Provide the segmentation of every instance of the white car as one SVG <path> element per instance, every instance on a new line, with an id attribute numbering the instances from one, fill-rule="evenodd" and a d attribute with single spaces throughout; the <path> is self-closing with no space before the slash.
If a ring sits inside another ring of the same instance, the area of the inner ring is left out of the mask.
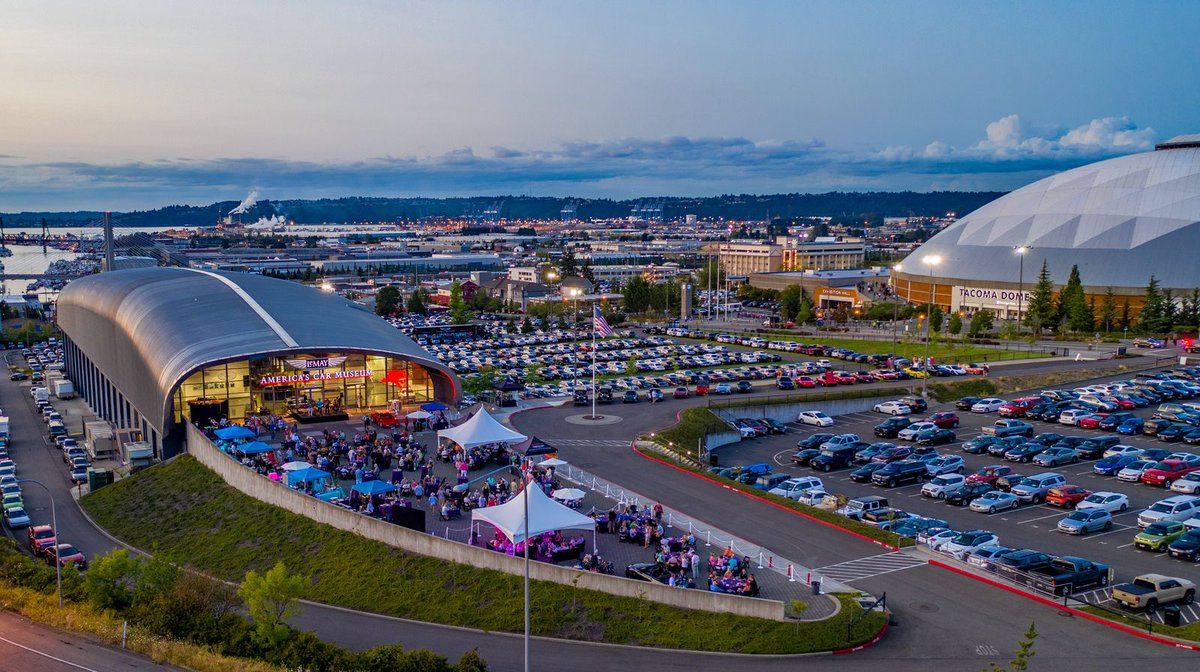
<path id="1" fill-rule="evenodd" d="M 909 415 L 912 411 L 911 407 L 899 401 L 888 401 L 875 405 L 873 410 L 878 413 L 882 413 L 895 416 L 898 415 Z"/>
<path id="2" fill-rule="evenodd" d="M 1117 474 L 1118 481 L 1129 482 L 1135 483 L 1139 482 L 1144 471 L 1156 463 L 1155 461 L 1145 460 L 1139 460 L 1120 470 Z"/>
<path id="3" fill-rule="evenodd" d="M 1061 412 L 1059 418 L 1059 424 L 1074 426 L 1078 424 L 1079 420 L 1093 414 L 1093 411 L 1080 409 L 1068 409 Z"/>
<path id="4" fill-rule="evenodd" d="M 776 487 L 769 490 L 769 493 L 793 499 L 799 499 L 805 492 L 816 489 L 823 490 L 823 484 L 820 478 L 808 476 L 810 477 L 799 477 L 791 478 L 781 483 Z"/>
<path id="5" fill-rule="evenodd" d="M 939 550 L 961 560 L 965 559 L 966 555 L 973 550 L 987 546 L 999 546 L 999 536 L 989 531 L 979 530 L 964 532 L 942 545 Z"/>
<path id="6" fill-rule="evenodd" d="M 1200 514 L 1200 497 L 1184 495 L 1174 495 L 1155 502 L 1138 514 L 1137 521 L 1139 527 L 1144 528 L 1154 523 L 1167 522 L 1181 522 L 1196 516 Z"/>
<path id="7" fill-rule="evenodd" d="M 915 441 L 917 435 L 922 431 L 932 429 L 936 429 L 937 425 L 931 422 L 922 421 L 914 423 L 903 429 L 897 435 L 900 440 L 907 441 Z"/>
<path id="8" fill-rule="evenodd" d="M 971 408 L 971 413 L 986 413 L 997 412 L 1001 407 L 1007 403 L 1005 400 L 997 398 L 985 398 L 975 403 Z"/>
<path id="9" fill-rule="evenodd" d="M 1129 505 L 1129 498 L 1125 494 L 1107 491 L 1101 491 L 1093 493 L 1082 500 L 1076 506 L 1076 510 L 1102 509 L 1113 513 L 1122 512 L 1128 509 Z"/>
<path id="10" fill-rule="evenodd" d="M 1126 455 L 1135 456 L 1139 455 L 1141 453 L 1141 449 L 1128 445 L 1118 444 L 1108 449 L 1103 453 L 1102 458 L 1107 458 Z"/>
<path id="11" fill-rule="evenodd" d="M 833 426 L 834 422 L 832 418 L 821 411 L 801 411 L 796 419 L 799 424 L 812 425 L 819 427 L 828 427 Z"/>
<path id="12" fill-rule="evenodd" d="M 1200 494 L 1200 471 L 1190 473 L 1171 483 L 1170 491 L 1187 494 Z"/>
<path id="13" fill-rule="evenodd" d="M 961 486 L 965 483 L 965 477 L 961 474 L 945 474 L 937 476 L 922 486 L 920 493 L 924 496 L 939 499 L 944 499 L 947 493 Z"/>
<path id="14" fill-rule="evenodd" d="M 823 489 L 811 489 L 802 493 L 797 500 L 799 503 L 811 506 L 817 506 L 821 504 L 827 494 Z"/>
<path id="15" fill-rule="evenodd" d="M 918 536 L 918 540 L 924 542 L 931 550 L 937 550 L 950 541 L 959 536 L 960 532 L 953 530 L 935 528 L 927 533 L 923 533 Z"/>

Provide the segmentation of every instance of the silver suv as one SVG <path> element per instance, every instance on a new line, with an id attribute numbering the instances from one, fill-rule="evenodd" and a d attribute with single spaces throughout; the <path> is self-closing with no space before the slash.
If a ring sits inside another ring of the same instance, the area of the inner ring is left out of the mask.
<path id="1" fill-rule="evenodd" d="M 1054 472 L 1046 472 L 1026 477 L 1011 488 L 1011 493 L 1017 497 L 1019 501 L 1026 502 L 1040 503 L 1044 501 L 1049 490 L 1054 487 L 1066 484 L 1066 479 L 1064 475 Z"/>

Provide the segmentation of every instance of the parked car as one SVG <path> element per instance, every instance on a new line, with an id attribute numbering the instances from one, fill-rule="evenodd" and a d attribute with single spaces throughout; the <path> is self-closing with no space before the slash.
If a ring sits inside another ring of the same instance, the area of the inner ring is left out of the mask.
<path id="1" fill-rule="evenodd" d="M 774 487 L 768 490 L 769 493 L 793 499 L 799 499 L 802 494 L 810 490 L 817 489 L 824 490 L 822 480 L 816 477 L 809 476 L 805 477 L 796 477 L 788 478 Z"/>
<path id="2" fill-rule="evenodd" d="M 914 423 L 909 417 L 902 416 L 888 418 L 874 428 L 873 432 L 875 436 L 882 438 L 896 438 L 900 431 Z"/>
<path id="3" fill-rule="evenodd" d="M 949 455 L 935 458 L 926 463 L 927 473 L 928 477 L 934 477 L 947 474 L 962 474 L 965 469 L 965 464 L 962 458 L 956 455 Z"/>
<path id="4" fill-rule="evenodd" d="M 820 427 L 830 427 L 834 425 L 834 420 L 823 412 L 818 410 L 807 410 L 799 412 L 797 420 L 800 424 L 809 425 Z"/>
<path id="5" fill-rule="evenodd" d="M 850 473 L 849 478 L 853 481 L 863 483 L 871 482 L 874 473 L 888 465 L 884 463 L 876 462 L 868 462 L 868 463 Z"/>
<path id="6" fill-rule="evenodd" d="M 1045 500 L 1045 504 L 1067 508 L 1073 508 L 1080 502 L 1092 493 L 1081 486 L 1068 484 L 1051 488 L 1047 493 Z"/>
<path id="7" fill-rule="evenodd" d="M 1200 497 L 1185 495 L 1175 495 L 1157 501 L 1138 514 L 1137 522 L 1139 526 L 1144 528 L 1152 524 L 1160 522 L 1179 522 L 1187 520 L 1200 514 Z"/>
<path id="8" fill-rule="evenodd" d="M 993 490 L 983 494 L 969 503 L 969 509 L 979 512 L 994 513 L 1000 510 L 1016 508 L 1019 506 L 1019 500 L 1014 494 Z"/>
<path id="9" fill-rule="evenodd" d="M 972 550 L 966 555 L 966 563 L 985 569 L 991 569 L 993 561 L 1000 556 L 1013 550 L 1013 549 L 1002 546 L 986 546 Z"/>
<path id="10" fill-rule="evenodd" d="M 1064 556 L 1053 560 L 1049 565 L 1028 571 L 1032 579 L 1027 583 L 1035 588 L 1054 595 L 1063 595 L 1096 585 L 1104 586 L 1108 583 L 1110 568 L 1106 565 L 1071 556 Z"/>
<path id="11" fill-rule="evenodd" d="M 1022 420 L 1008 419 L 998 420 L 990 426 L 985 426 L 982 430 L 983 434 L 1002 438 L 1014 436 L 1019 436 L 1032 437 L 1034 433 L 1034 427 L 1029 423 Z"/>
<path id="12" fill-rule="evenodd" d="M 1166 551 L 1169 544 L 1182 537 L 1186 529 L 1181 522 L 1158 522 L 1149 525 L 1135 535 L 1134 543 L 1137 548 L 1157 552 Z"/>
<path id="13" fill-rule="evenodd" d="M 31 551 L 35 555 L 39 555 L 47 549 L 57 543 L 56 536 L 53 528 L 48 525 L 38 525 L 29 527 L 27 534 L 28 544 Z"/>
<path id="14" fill-rule="evenodd" d="M 799 448 L 818 448 L 823 444 L 836 436 L 830 433 L 815 433 L 798 441 L 797 446 Z"/>
<path id="15" fill-rule="evenodd" d="M 10 529 L 19 529 L 31 525 L 31 519 L 23 507 L 4 509 L 4 520 Z"/>
<path id="16" fill-rule="evenodd" d="M 955 403 L 956 410 L 965 411 L 970 411 L 973 405 L 981 401 L 982 397 L 972 396 L 968 396 L 958 399 Z"/>
<path id="17" fill-rule="evenodd" d="M 915 483 L 923 479 L 926 473 L 926 467 L 923 462 L 915 461 L 901 461 L 889 463 L 883 468 L 873 473 L 871 477 L 873 484 L 880 485 L 891 488 L 906 482 Z"/>
<path id="18" fill-rule="evenodd" d="M 974 404 L 971 408 L 971 413 L 989 413 L 996 412 L 1006 403 L 1005 400 L 997 398 L 984 398 Z"/>
<path id="19" fill-rule="evenodd" d="M 1058 522 L 1057 527 L 1058 531 L 1075 535 L 1085 535 L 1091 532 L 1101 530 L 1106 531 L 1112 528 L 1112 514 L 1107 510 L 1100 508 L 1080 509 L 1072 512 Z"/>
<path id="20" fill-rule="evenodd" d="M 833 447 L 859 442 L 859 437 L 855 434 L 841 434 L 833 437 L 820 445 L 820 448 Z"/>
<path id="21" fill-rule="evenodd" d="M 952 430 L 939 428 L 920 431 L 915 438 L 915 442 L 919 445 L 926 446 L 932 446 L 949 444 L 953 443 L 957 440 L 957 436 Z"/>
<path id="22" fill-rule="evenodd" d="M 963 533 L 941 546 L 939 550 L 963 561 L 968 553 L 978 548 L 999 545 L 999 536 L 987 530 L 973 530 Z"/>
<path id="23" fill-rule="evenodd" d="M 966 483 L 965 478 L 960 474 L 953 473 L 934 476 L 929 482 L 923 485 L 920 493 L 924 496 L 939 499 L 945 499 L 948 493 L 955 491 Z"/>
<path id="24" fill-rule="evenodd" d="M 1011 492 L 1022 502 L 1030 502 L 1039 504 L 1044 500 L 1049 489 L 1067 483 L 1064 475 L 1053 472 L 1045 472 L 1024 478 L 1017 484 L 1012 487 Z"/>
<path id="25" fill-rule="evenodd" d="M 1195 562 L 1200 561 L 1200 528 L 1195 528 L 1187 531 L 1168 546 L 1168 555 L 1173 558 Z"/>
<path id="26" fill-rule="evenodd" d="M 1101 509 L 1110 512 L 1122 512 L 1128 509 L 1129 505 L 1129 498 L 1126 494 L 1104 491 L 1098 491 L 1087 496 L 1076 505 L 1076 510 L 1082 510 Z"/>
<path id="27" fill-rule="evenodd" d="M 1194 471 L 1200 469 L 1200 465 L 1196 465 L 1179 459 L 1167 459 L 1155 463 L 1144 470 L 1141 476 L 1141 482 L 1148 485 L 1160 485 L 1165 488 L 1169 489 L 1173 482 Z"/>
<path id="28" fill-rule="evenodd" d="M 926 430 L 937 429 L 936 425 L 930 422 L 924 421 L 920 421 L 911 424 L 897 433 L 897 438 L 907 441 L 915 441 L 917 435 Z"/>
<path id="29" fill-rule="evenodd" d="M 1036 466 L 1050 467 L 1054 467 L 1066 464 L 1073 464 L 1078 462 L 1079 458 L 1075 451 L 1066 448 L 1050 447 L 1033 456 L 1032 461 Z"/>
<path id="30" fill-rule="evenodd" d="M 1116 456 L 1104 458 L 1097 462 L 1093 466 L 1093 473 L 1103 476 L 1114 476 L 1128 466 L 1138 461 L 1138 458 L 1134 455 L 1116 455 Z"/>
<path id="31" fill-rule="evenodd" d="M 1012 468 L 1006 465 L 988 465 L 974 472 L 967 477 L 967 481 L 971 483 L 981 482 L 992 486 L 999 478 L 1013 473 Z"/>
<path id="32" fill-rule="evenodd" d="M 816 456 L 811 459 L 809 466 L 813 469 L 828 472 L 834 469 L 839 469 L 847 467 L 853 463 L 855 451 L 852 445 L 822 448 Z"/>
<path id="33" fill-rule="evenodd" d="M 911 407 L 898 401 L 887 401 L 875 405 L 872 409 L 876 412 L 896 416 L 908 415 L 912 413 Z"/>

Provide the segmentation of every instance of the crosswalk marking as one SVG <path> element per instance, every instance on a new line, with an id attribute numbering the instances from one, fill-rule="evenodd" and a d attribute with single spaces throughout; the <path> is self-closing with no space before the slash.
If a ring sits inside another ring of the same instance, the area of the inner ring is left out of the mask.
<path id="1" fill-rule="evenodd" d="M 606 447 L 610 446 L 614 447 L 627 446 L 631 443 L 627 440 L 579 439 L 543 439 L 545 443 L 551 446 L 561 445 L 566 446 L 599 447 Z"/>
<path id="2" fill-rule="evenodd" d="M 845 583 L 921 566 L 926 564 L 925 560 L 899 552 L 891 552 L 853 560 L 813 569 L 814 573 Z"/>

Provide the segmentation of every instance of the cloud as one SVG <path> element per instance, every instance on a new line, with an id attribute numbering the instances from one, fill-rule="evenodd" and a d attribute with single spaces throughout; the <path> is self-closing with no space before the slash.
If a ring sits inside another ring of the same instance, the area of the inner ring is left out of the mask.
<path id="1" fill-rule="evenodd" d="M 937 139 L 917 148 L 896 145 L 869 152 L 830 148 L 822 139 L 757 141 L 742 137 L 631 137 L 602 140 L 572 140 L 548 149 L 517 149 L 495 145 L 480 152 L 466 146 L 439 154 L 377 157 L 349 162 L 324 162 L 244 157 L 205 159 L 185 158 L 110 164 L 0 160 L 0 210 L 71 207 L 125 209 L 183 202 L 209 203 L 216 200 L 240 198 L 250 186 L 279 198 L 359 195 L 436 196 L 517 193 L 621 197 L 830 190 L 928 190 L 955 184 L 994 189 L 1011 189 L 1052 172 L 1103 158 L 1151 148 L 1154 132 L 1122 117 L 1103 117 L 1065 131 L 1034 131 L 1015 113 L 987 124 L 982 140 L 961 147 Z"/>

